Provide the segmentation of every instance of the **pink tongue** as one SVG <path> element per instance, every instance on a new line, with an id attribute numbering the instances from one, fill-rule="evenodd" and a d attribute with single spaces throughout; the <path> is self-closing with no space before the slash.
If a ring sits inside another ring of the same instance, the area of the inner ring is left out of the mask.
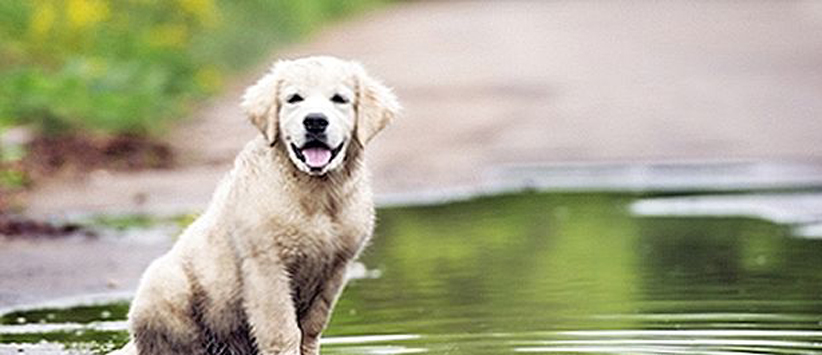
<path id="1" fill-rule="evenodd" d="M 306 163 L 311 167 L 319 168 L 325 166 L 330 161 L 331 155 L 331 151 L 327 149 L 323 148 L 309 148 L 302 151 L 302 153 L 306 159 Z"/>

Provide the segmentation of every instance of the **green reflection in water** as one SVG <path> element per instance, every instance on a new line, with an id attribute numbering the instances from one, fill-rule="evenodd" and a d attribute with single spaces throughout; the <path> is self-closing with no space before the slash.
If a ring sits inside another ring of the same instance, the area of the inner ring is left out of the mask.
<path id="1" fill-rule="evenodd" d="M 625 197 L 601 195 L 550 195 L 526 194 L 488 198 L 436 207 L 391 209 L 382 211 L 374 244 L 363 258 L 366 264 L 383 270 L 383 279 L 358 281 L 350 287 L 340 306 L 330 330 L 344 334 L 378 332 L 388 324 L 401 323 L 405 332 L 435 333 L 512 332 L 539 329 L 562 329 L 578 326 L 580 316 L 605 313 L 623 313 L 631 310 L 636 278 L 635 246 L 638 236 L 635 222 L 624 215 Z M 618 328 L 627 324 L 612 324 Z"/>
<path id="2" fill-rule="evenodd" d="M 524 352 L 636 353 L 734 351 L 812 353 L 822 348 L 811 340 L 822 335 L 822 241 L 793 238 L 786 228 L 756 220 L 736 218 L 634 218 L 626 208 L 638 196 L 611 194 L 555 194 L 525 193 L 484 198 L 438 206 L 381 209 L 375 239 L 361 259 L 369 268 L 381 270 L 381 278 L 351 281 L 339 303 L 326 335 L 332 340 L 323 347 L 326 354 L 394 354 L 426 351 L 435 354 L 492 354 Z M 348 343 L 338 342 L 341 337 L 403 333 L 411 336 Z M 79 315 L 60 318 L 83 323 L 91 320 Z M 105 321 L 124 317 L 121 307 L 113 316 Z M 0 334 L 0 342 L 13 339 Z"/>
<path id="3" fill-rule="evenodd" d="M 44 324 L 67 323 L 88 323 L 96 321 L 121 320 L 125 319 L 128 311 L 129 303 L 124 301 L 100 305 L 84 305 L 73 307 L 68 309 L 52 308 L 46 308 L 30 310 L 10 312 L 0 316 L 0 324 L 6 325 L 25 324 Z"/>

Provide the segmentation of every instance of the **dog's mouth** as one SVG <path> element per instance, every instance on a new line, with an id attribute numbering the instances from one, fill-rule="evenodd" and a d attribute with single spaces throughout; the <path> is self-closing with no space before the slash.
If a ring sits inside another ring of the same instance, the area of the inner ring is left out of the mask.
<path id="1" fill-rule="evenodd" d="M 291 147 L 298 159 L 307 165 L 312 172 L 319 172 L 331 162 L 343 148 L 343 141 L 335 148 L 331 148 L 325 143 L 319 140 L 310 140 L 301 147 L 297 147 L 295 144 L 291 143 Z"/>

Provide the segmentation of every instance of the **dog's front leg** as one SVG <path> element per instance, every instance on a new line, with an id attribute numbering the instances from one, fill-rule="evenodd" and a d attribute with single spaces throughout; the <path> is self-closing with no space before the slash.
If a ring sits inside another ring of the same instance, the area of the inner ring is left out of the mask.
<path id="1" fill-rule="evenodd" d="M 299 321 L 302 332 L 302 355 L 315 355 L 319 354 L 319 342 L 320 336 L 327 324 L 336 301 L 345 283 L 345 278 L 347 270 L 347 263 L 343 263 L 334 269 L 331 276 L 326 282 L 312 303 L 307 313 Z"/>
<path id="2" fill-rule="evenodd" d="M 296 317 L 295 307 L 292 300 L 289 280 L 286 270 L 278 258 L 271 256 L 247 258 L 242 264 L 243 280 L 243 293 L 245 310 L 259 351 L 261 355 L 300 355 L 301 333 Z"/>

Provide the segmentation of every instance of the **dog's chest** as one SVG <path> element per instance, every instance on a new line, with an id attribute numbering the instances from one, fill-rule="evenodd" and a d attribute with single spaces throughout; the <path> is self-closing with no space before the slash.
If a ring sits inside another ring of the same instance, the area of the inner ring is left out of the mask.
<path id="1" fill-rule="evenodd" d="M 331 261 L 340 259 L 344 260 L 352 258 L 356 254 L 363 242 L 368 232 L 361 228 L 357 228 L 356 223 L 349 221 L 332 220 L 326 216 L 315 216 L 311 218 L 306 217 L 295 219 L 282 232 L 278 239 L 281 259 L 287 264 L 295 264 L 309 266 L 316 265 L 323 265 Z"/>
<path id="2" fill-rule="evenodd" d="M 291 279 L 292 289 L 296 301 L 308 302 L 320 290 L 324 283 L 337 269 L 346 267 L 349 261 L 355 257 L 366 240 L 369 231 L 364 229 L 369 223 L 357 223 L 349 219 L 339 219 L 335 220 L 326 216 L 320 216 L 304 217 L 294 221 L 291 227 L 284 230 L 285 235 L 281 235 L 280 256 L 286 266 Z"/>

